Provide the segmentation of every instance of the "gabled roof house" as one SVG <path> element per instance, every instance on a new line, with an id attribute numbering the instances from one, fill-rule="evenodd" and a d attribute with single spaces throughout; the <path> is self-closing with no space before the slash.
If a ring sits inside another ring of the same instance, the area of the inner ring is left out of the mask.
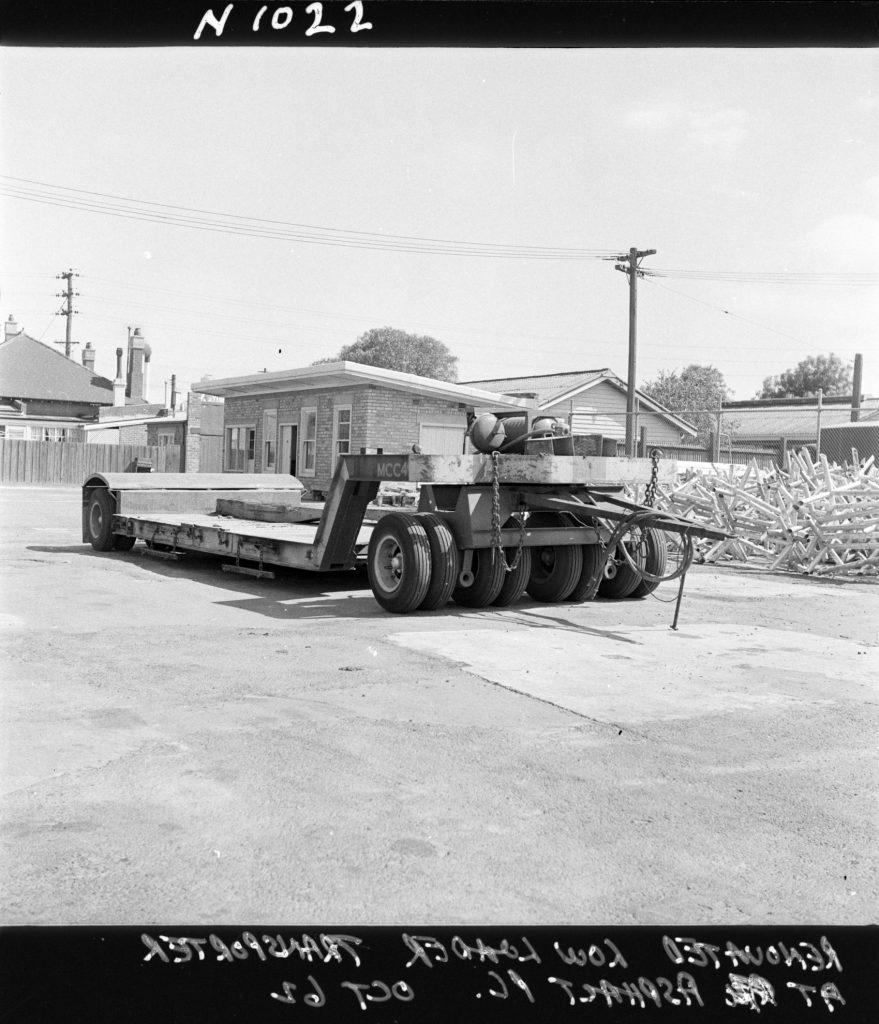
<path id="1" fill-rule="evenodd" d="M 4 326 L 4 339 L 0 344 L 0 436 L 28 440 L 83 440 L 83 424 L 97 420 L 101 408 L 114 405 L 113 382 L 94 373 L 94 349 L 87 345 L 83 352 L 83 364 L 68 358 L 55 348 L 29 336 L 10 318 Z"/>
<path id="2" fill-rule="evenodd" d="M 568 422 L 573 433 L 579 435 L 597 434 L 623 441 L 626 435 L 627 383 L 608 368 L 599 369 L 468 381 L 466 386 L 481 388 L 510 395 L 529 396 L 537 405 L 540 411 Z M 695 426 L 636 389 L 637 407 L 636 434 L 645 427 L 648 443 L 674 445 L 692 440 L 698 434 Z"/>

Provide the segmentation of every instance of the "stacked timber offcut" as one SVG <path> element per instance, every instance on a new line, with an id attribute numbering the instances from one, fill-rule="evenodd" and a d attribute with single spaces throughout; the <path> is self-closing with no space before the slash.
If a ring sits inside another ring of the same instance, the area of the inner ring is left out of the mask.
<path id="1" fill-rule="evenodd" d="M 764 568 L 827 576 L 871 575 L 879 573 L 879 476 L 872 456 L 861 464 L 853 451 L 853 462 L 843 467 L 829 463 L 823 454 L 816 463 L 803 451 L 786 453 L 783 468 L 760 469 L 754 460 L 747 466 L 733 466 L 724 472 L 713 466 L 705 470 L 688 470 L 685 479 L 673 488 L 657 489 L 657 505 L 682 516 L 726 530 L 734 536 L 727 540 L 698 542 L 697 559 L 707 562 L 727 560 L 747 562 Z"/>

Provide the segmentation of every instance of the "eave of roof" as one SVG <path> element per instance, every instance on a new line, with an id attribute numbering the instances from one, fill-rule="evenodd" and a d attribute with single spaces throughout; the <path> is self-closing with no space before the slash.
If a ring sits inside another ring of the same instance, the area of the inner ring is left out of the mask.
<path id="1" fill-rule="evenodd" d="M 222 379 L 193 385 L 192 392 L 229 398 L 287 392 L 292 390 L 303 391 L 350 387 L 360 384 L 372 384 L 472 406 L 510 410 L 536 408 L 533 401 L 462 385 L 348 361 L 340 361 L 301 368 Z"/>

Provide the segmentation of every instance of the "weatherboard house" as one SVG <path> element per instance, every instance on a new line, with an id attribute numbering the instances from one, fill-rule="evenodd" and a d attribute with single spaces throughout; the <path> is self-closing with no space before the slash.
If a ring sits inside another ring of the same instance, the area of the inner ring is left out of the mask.
<path id="1" fill-rule="evenodd" d="M 201 382 L 192 388 L 196 393 L 224 398 L 224 472 L 292 473 L 313 496 L 320 497 L 328 490 L 339 454 L 362 452 L 405 452 L 415 445 L 432 454 L 462 454 L 465 449 L 468 412 L 493 411 L 521 412 L 534 406 L 530 400 L 345 360 L 295 369 Z"/>
<path id="2" fill-rule="evenodd" d="M 565 421 L 574 435 L 597 435 L 619 442 L 626 438 L 627 383 L 607 368 L 600 369 L 469 381 L 466 386 L 512 395 L 531 397 L 540 412 Z M 636 390 L 637 435 L 643 427 L 649 444 L 673 446 L 695 440 L 697 428 L 680 416 L 670 411 L 640 390 Z"/>

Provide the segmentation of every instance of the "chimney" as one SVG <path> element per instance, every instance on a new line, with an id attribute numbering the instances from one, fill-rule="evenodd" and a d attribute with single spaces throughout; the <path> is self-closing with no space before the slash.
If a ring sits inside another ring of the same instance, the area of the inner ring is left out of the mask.
<path id="1" fill-rule="evenodd" d="M 7 321 L 4 325 L 4 340 L 20 333 L 21 329 L 15 320 L 12 314 L 10 314 Z"/>
<path id="2" fill-rule="evenodd" d="M 96 350 L 92 347 L 91 342 L 87 342 L 82 352 L 82 365 L 91 372 L 94 372 L 94 367 L 96 355 Z"/>
<path id="3" fill-rule="evenodd" d="M 120 346 L 116 351 L 117 362 L 116 377 L 113 383 L 113 403 L 114 407 L 125 406 L 125 381 L 123 376 L 122 365 L 123 350 Z"/>
<path id="4" fill-rule="evenodd" d="M 129 336 L 128 367 L 128 375 L 126 391 L 126 395 L 133 399 L 144 400 L 144 356 L 145 342 L 140 328 L 136 327 Z"/>

